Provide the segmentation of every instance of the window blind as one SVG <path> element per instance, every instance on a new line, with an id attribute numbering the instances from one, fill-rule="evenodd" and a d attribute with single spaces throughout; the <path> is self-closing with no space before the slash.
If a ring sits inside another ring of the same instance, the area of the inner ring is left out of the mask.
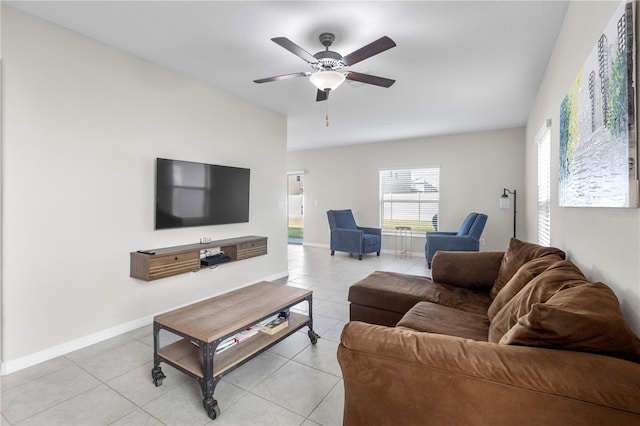
<path id="1" fill-rule="evenodd" d="M 550 132 L 549 130 L 550 120 L 548 120 L 545 126 L 539 133 L 537 140 L 537 152 L 538 162 L 537 166 L 538 194 L 538 244 L 546 246 L 550 246 L 551 228 L 551 221 L 550 172 Z"/>
<path id="2" fill-rule="evenodd" d="M 384 232 L 394 232 L 397 226 L 411 227 L 413 232 L 426 232 L 435 230 L 434 224 L 437 220 L 439 205 L 439 167 L 423 167 L 423 168 L 389 169 L 379 171 L 380 205 L 380 215 L 381 221 L 380 226 Z"/>

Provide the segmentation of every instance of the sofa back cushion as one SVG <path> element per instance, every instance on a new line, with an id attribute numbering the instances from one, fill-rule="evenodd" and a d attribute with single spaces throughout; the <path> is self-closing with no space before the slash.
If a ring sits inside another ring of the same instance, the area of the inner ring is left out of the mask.
<path id="1" fill-rule="evenodd" d="M 507 302 L 493 318 L 489 328 L 488 342 L 498 343 L 505 333 L 515 325 L 519 318 L 529 313 L 533 305 L 537 303 L 544 303 L 560 290 L 589 283 L 576 265 L 569 261 L 563 260 L 555 263 L 529 282 L 512 298 Z"/>
<path id="2" fill-rule="evenodd" d="M 522 241 L 515 238 L 511 238 L 508 248 L 503 258 L 498 274 L 491 292 L 491 297 L 495 298 L 499 292 L 509 281 L 513 277 L 520 267 L 529 261 L 538 258 L 550 255 L 555 255 L 565 260 L 565 252 L 555 247 L 547 247 L 532 243 Z"/>
<path id="3" fill-rule="evenodd" d="M 488 310 L 487 315 L 491 321 L 507 302 L 509 302 L 520 290 L 534 278 L 556 263 L 563 260 L 558 254 L 551 254 L 546 256 L 540 257 L 529 261 L 522 265 L 514 275 L 498 293 L 493 300 Z"/>
<path id="4" fill-rule="evenodd" d="M 543 303 L 535 303 L 528 314 L 521 317 L 517 322 L 500 340 L 500 344 L 535 346 L 551 348 L 584 351 L 618 357 L 640 363 L 640 340 L 630 329 L 621 312 L 618 300 L 612 290 L 603 283 L 588 283 L 559 291 Z"/>
<path id="5" fill-rule="evenodd" d="M 449 284 L 473 290 L 480 290 L 484 292 L 488 295 L 494 284 L 502 259 L 504 252 L 490 252 L 486 251 L 478 252 L 467 252 L 437 251 L 432 260 L 432 278 L 434 282 Z"/>

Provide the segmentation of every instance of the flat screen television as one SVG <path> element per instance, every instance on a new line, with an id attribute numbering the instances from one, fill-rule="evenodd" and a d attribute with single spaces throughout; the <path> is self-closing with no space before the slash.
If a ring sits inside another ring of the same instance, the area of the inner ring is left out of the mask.
<path id="1" fill-rule="evenodd" d="M 162 229 L 249 222 L 250 169 L 177 160 L 156 158 L 156 190 L 155 229 Z"/>

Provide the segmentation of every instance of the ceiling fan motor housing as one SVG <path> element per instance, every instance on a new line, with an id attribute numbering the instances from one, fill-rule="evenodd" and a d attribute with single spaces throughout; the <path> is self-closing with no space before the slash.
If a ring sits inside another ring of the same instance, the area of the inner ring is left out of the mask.
<path id="1" fill-rule="evenodd" d="M 336 52 L 327 50 L 316 53 L 317 54 L 312 55 L 319 61 L 315 64 L 312 64 L 312 67 L 318 71 L 323 70 L 336 70 L 345 66 L 345 65 L 342 61 L 342 56 Z"/>
<path id="2" fill-rule="evenodd" d="M 325 70 L 336 70 L 345 67 L 345 65 L 342 61 L 343 57 L 339 53 L 329 50 L 329 48 L 335 40 L 335 35 L 329 32 L 320 34 L 319 39 L 322 45 L 327 49 L 312 55 L 318 60 L 318 64 L 312 64 L 312 66 L 316 71 Z"/>

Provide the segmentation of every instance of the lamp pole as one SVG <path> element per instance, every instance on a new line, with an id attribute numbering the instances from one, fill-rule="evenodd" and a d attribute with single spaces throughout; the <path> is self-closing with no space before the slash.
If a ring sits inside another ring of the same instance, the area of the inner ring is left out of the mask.
<path id="1" fill-rule="evenodd" d="M 508 189 L 504 188 L 503 189 L 503 193 L 501 197 L 502 200 L 507 200 L 508 203 L 508 197 L 507 193 L 513 195 L 514 201 L 513 222 L 513 237 L 516 238 L 516 224 L 517 202 L 517 192 L 515 189 L 512 191 Z"/>

